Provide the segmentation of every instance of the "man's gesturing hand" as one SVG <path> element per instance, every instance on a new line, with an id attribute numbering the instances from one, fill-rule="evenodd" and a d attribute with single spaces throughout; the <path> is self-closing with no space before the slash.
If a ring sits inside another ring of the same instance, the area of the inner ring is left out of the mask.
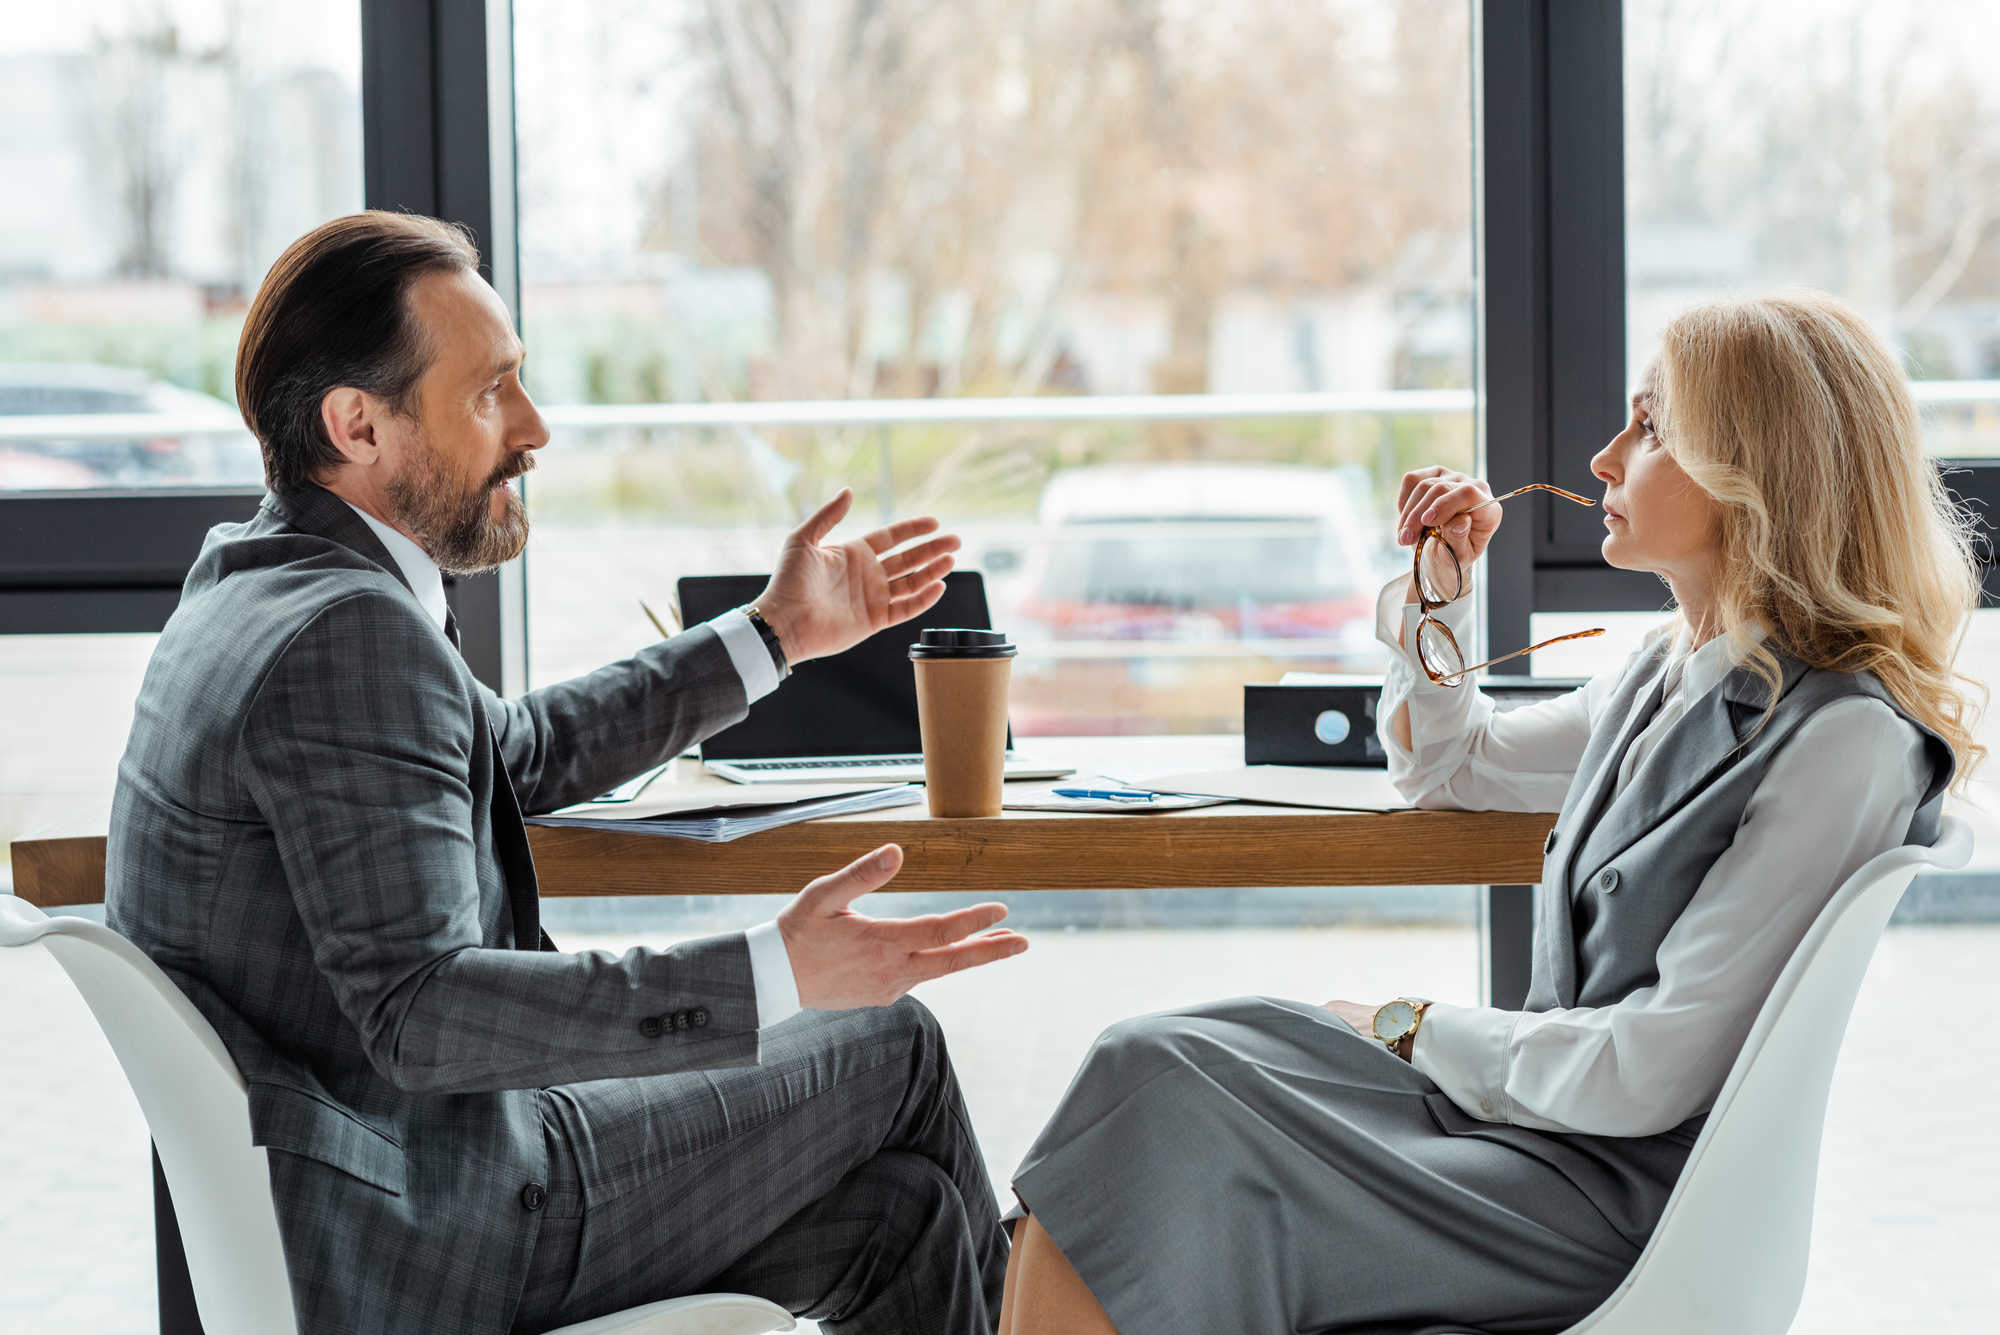
<path id="1" fill-rule="evenodd" d="M 942 596 L 944 575 L 950 571 L 961 539 L 946 534 L 901 551 L 893 550 L 905 542 L 936 532 L 939 521 L 928 517 L 898 521 L 841 544 L 826 544 L 823 540 L 851 509 L 854 492 L 845 488 L 785 539 L 770 583 L 756 601 L 760 612 L 777 636 L 790 664 L 841 652 L 873 634 L 928 610 Z"/>
<path id="2" fill-rule="evenodd" d="M 975 936 L 1007 916 L 1006 906 L 994 903 L 910 919 L 875 919 L 852 910 L 851 901 L 888 883 L 901 868 L 903 857 L 900 847 L 887 844 L 838 871 L 809 883 L 776 918 L 792 966 L 801 1007 L 830 1010 L 892 1004 L 917 983 L 1021 953 L 1029 943 L 1011 930 Z"/>

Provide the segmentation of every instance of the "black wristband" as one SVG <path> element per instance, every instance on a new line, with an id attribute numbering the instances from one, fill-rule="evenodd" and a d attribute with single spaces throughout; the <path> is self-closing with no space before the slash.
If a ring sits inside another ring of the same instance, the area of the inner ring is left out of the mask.
<path id="1" fill-rule="evenodd" d="M 741 611 L 756 630 L 770 654 L 778 675 L 781 679 L 790 674 L 790 669 L 781 643 L 775 631 L 764 618 L 759 609 L 754 604 L 744 606 Z"/>

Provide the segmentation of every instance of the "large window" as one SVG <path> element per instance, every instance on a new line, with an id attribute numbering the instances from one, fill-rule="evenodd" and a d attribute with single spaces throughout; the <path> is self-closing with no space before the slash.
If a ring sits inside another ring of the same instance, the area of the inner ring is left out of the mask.
<path id="1" fill-rule="evenodd" d="M 1982 56 L 2000 36 L 2000 11 L 1974 0 L 1757 6 L 1714 0 L 1625 0 L 1626 376 L 1633 385 L 1655 352 L 1659 331 L 1678 310 L 1703 297 L 1803 285 L 1831 292 L 1858 307 L 1903 355 L 1934 455 L 1951 458 L 2000 456 L 2000 102 Z M 1661 613 L 1548 612 L 1534 618 L 1536 637 L 1607 624 L 1612 634 L 1536 655 L 1535 672 L 1564 677 L 1615 668 Z M 2000 679 L 2000 660 L 1987 645 L 2000 637 L 1983 612 L 1961 660 L 1969 672 Z M 1563 512 L 1556 521 L 1580 537 L 1594 517 Z"/>
<path id="2" fill-rule="evenodd" d="M 233 353 L 248 299 L 279 250 L 312 225 L 361 207 L 358 0 L 76 0 L 57 6 L 13 6 L 0 37 L 0 172 L 10 203 L 0 214 L 0 491 L 260 485 L 258 449 L 233 413 Z"/>
<path id="3" fill-rule="evenodd" d="M 0 842 L 109 796 L 153 634 L 21 634 L 55 621 L 90 619 L 78 609 L 95 598 L 143 609 L 103 615 L 112 630 L 158 629 L 208 519 L 198 517 L 154 551 L 147 544 L 163 522 L 146 519 L 79 532 L 61 520 L 23 524 L 32 493 L 75 507 L 84 492 L 261 486 L 260 454 L 233 409 L 233 357 L 247 300 L 282 247 L 320 221 L 361 207 L 359 0 L 75 0 L 61 5 L 13 6 L 0 30 L 0 300 L 0 491 L 9 507 L 3 550 L 22 565 L 0 573 Z M 146 593 L 130 599 L 103 584 L 130 579 L 130 566 L 145 566 Z"/>
<path id="4" fill-rule="evenodd" d="M 588 669 L 650 637 L 639 600 L 659 609 L 681 573 L 763 569 L 783 530 L 841 484 L 857 488 L 862 520 L 933 511 L 964 534 L 999 624 L 1024 642 L 1013 714 L 1018 733 L 1224 732 L 1240 727 L 1240 684 L 1293 670 L 1376 668 L 1370 597 L 1393 559 L 1382 519 L 1399 471 L 1432 458 L 1471 466 L 1473 342 L 1469 12 L 1462 0 L 1137 5 L 1097 0 L 798 5 L 691 0 L 648 6 L 517 0 L 522 312 L 533 390 L 559 429 L 528 488 L 536 526 L 528 561 L 530 678 L 539 684 Z"/>
<path id="5" fill-rule="evenodd" d="M 2000 173 L 2000 104 L 1986 56 L 2000 36 L 2000 11 L 1976 0 L 1760 6 L 1709 0 L 1626 0 L 1626 83 L 1628 356 L 1633 379 L 1652 353 L 1659 328 L 1686 302 L 1706 294 L 1802 284 L 1830 291 L 1861 309 L 1903 353 L 1938 455 L 2000 455 Z"/>

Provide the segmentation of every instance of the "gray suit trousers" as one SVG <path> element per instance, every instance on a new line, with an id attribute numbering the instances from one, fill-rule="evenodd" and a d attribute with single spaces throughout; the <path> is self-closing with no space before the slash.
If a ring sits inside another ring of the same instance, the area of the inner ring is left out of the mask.
<path id="1" fill-rule="evenodd" d="M 936 1021 L 918 1002 L 908 998 L 890 1008 L 801 1015 L 763 1034 L 760 1063 L 749 1068 L 593 1082 L 547 1089 L 541 1095 L 550 1166 L 548 1198 L 514 1331 L 528 1335 L 653 1301 L 698 1292 L 745 1292 L 856 1335 L 987 1335 L 996 1324 L 1008 1245 L 988 1178 Z"/>

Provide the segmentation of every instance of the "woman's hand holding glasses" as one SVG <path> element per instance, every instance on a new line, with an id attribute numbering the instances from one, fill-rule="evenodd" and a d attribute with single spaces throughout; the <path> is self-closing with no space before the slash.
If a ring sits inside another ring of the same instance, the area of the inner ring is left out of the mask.
<path id="1" fill-rule="evenodd" d="M 1483 554 L 1504 516 L 1485 481 L 1436 465 L 1404 474 L 1399 493 L 1398 545 L 1412 546 L 1425 536 L 1425 529 L 1438 529 L 1437 538 L 1450 552 L 1435 550 L 1425 552 L 1425 582 L 1454 599 L 1462 589 L 1452 593 L 1449 586 L 1458 581 L 1455 570 L 1468 570 Z M 1405 601 L 1418 601 L 1419 590 L 1412 589 Z"/>
<path id="2" fill-rule="evenodd" d="M 1546 491 L 1578 504 L 1595 505 L 1590 499 L 1546 484 L 1531 484 L 1496 498 L 1480 480 L 1435 465 L 1405 474 L 1399 497 L 1398 542 L 1414 546 L 1412 584 L 1405 601 L 1418 603 L 1421 613 L 1417 629 L 1417 660 L 1432 683 L 1457 688 L 1476 670 L 1518 657 L 1557 643 L 1604 634 L 1601 628 L 1564 635 L 1479 663 L 1470 664 L 1452 632 L 1432 614 L 1461 598 L 1469 585 L 1466 572 L 1484 551 L 1503 518 L 1496 502 L 1530 491 Z M 1407 743 L 1399 710 L 1398 737 Z"/>

